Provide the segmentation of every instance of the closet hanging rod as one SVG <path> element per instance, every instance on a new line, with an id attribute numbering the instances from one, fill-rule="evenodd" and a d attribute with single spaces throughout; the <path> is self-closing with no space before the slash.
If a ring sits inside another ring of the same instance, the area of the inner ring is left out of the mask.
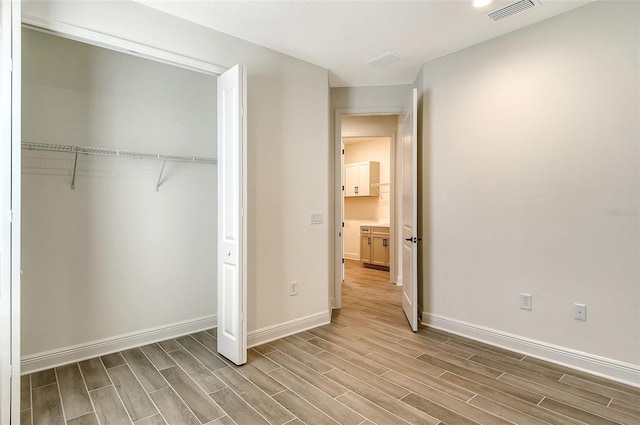
<path id="1" fill-rule="evenodd" d="M 122 150 L 109 148 L 89 147 L 50 144 L 29 142 L 22 141 L 22 149 L 41 151 L 58 152 L 92 155 L 114 156 L 144 159 L 151 159 L 167 161 L 201 163 L 212 164 L 216 164 L 217 160 L 214 158 L 170 155 Z"/>

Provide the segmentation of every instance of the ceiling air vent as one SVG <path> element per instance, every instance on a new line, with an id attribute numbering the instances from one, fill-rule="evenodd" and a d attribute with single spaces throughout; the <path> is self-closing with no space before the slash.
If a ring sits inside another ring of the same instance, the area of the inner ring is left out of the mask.
<path id="1" fill-rule="evenodd" d="M 532 0 L 520 0 L 505 7 L 492 11 L 488 15 L 492 20 L 496 21 L 501 20 L 508 17 L 528 9 L 532 8 L 536 6 L 536 2 Z"/>
<path id="2" fill-rule="evenodd" d="M 382 55 L 367 61 L 368 64 L 378 67 L 382 68 L 401 60 L 402 58 L 396 54 L 392 52 L 387 52 Z"/>

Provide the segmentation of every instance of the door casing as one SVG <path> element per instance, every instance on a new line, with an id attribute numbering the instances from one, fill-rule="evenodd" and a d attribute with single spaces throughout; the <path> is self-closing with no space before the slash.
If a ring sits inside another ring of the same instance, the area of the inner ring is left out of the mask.
<path id="1" fill-rule="evenodd" d="M 334 229 L 332 237 L 334 246 L 333 267 L 333 281 L 329 284 L 332 286 L 329 292 L 329 304 L 332 309 L 338 309 L 342 307 L 342 294 L 343 270 L 342 265 L 344 248 L 343 244 L 344 232 L 342 226 L 344 211 L 341 186 L 344 178 L 343 161 L 342 151 L 343 147 L 342 138 L 342 117 L 349 115 L 400 115 L 405 112 L 402 108 L 390 107 L 381 107 L 379 108 L 339 108 L 335 110 L 334 121 L 334 189 Z M 360 135 L 356 137 L 391 137 L 392 150 L 391 163 L 392 177 L 394 188 L 394 198 L 397 198 L 396 164 L 398 159 L 395 157 L 397 138 L 395 134 L 382 134 Z M 392 246 L 400 247 L 396 229 L 397 214 L 394 207 L 398 203 L 393 199 L 390 214 L 392 233 Z M 392 258 L 392 267 L 397 275 L 398 254 Z M 352 134 L 344 137 L 354 137 Z M 396 283 L 401 284 L 401 280 Z"/>

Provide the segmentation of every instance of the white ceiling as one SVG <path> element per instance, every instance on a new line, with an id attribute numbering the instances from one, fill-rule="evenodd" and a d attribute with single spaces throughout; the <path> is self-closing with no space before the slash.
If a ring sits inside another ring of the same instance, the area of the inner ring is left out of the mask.
<path id="1" fill-rule="evenodd" d="M 401 84 L 413 83 L 423 63 L 507 33 L 589 3 L 594 0 L 542 0 L 538 6 L 497 22 L 492 21 L 485 14 L 515 2 L 498 0 L 483 9 L 474 9 L 470 0 L 386 1 L 359 0 L 355 1 L 301 0 L 294 1 L 137 0 L 144 4 L 162 11 L 329 69 L 331 87 Z M 403 59 L 382 69 L 365 62 L 391 51 Z"/>

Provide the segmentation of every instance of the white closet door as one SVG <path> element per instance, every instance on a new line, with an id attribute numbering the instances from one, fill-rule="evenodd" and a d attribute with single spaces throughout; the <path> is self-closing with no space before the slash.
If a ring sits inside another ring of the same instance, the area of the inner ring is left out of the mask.
<path id="1" fill-rule="evenodd" d="M 0 423 L 5 424 L 13 423 L 18 424 L 20 420 L 20 287 L 20 198 L 21 190 L 20 181 L 21 139 L 20 135 L 21 49 L 21 16 L 20 1 L 1 0 L 0 6 L 0 206 L 0 361 Z"/>
<path id="2" fill-rule="evenodd" d="M 246 305 L 246 216 L 245 212 L 246 200 L 246 72 L 243 66 L 238 65 L 219 76 L 217 82 L 218 169 L 218 223 L 217 344 L 218 352 L 238 365 L 246 363 L 247 358 Z"/>

